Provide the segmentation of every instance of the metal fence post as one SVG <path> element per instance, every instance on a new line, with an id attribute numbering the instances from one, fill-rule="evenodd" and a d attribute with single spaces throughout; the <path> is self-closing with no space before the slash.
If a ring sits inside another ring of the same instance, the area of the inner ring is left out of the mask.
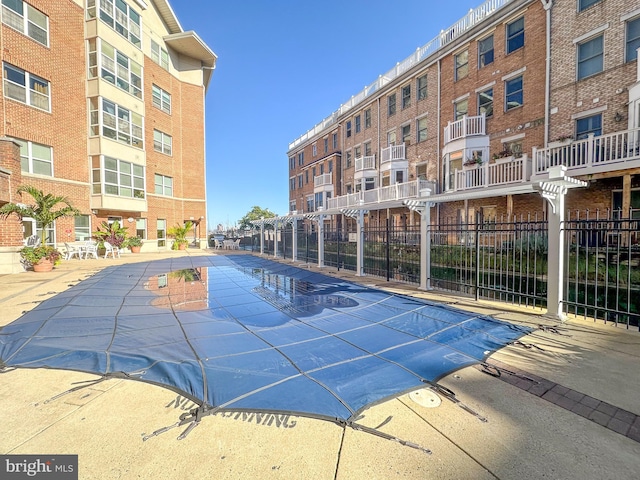
<path id="1" fill-rule="evenodd" d="M 390 220 L 387 216 L 386 221 L 386 246 L 385 244 L 386 252 L 386 280 L 389 281 L 390 279 Z"/>
<path id="2" fill-rule="evenodd" d="M 478 301 L 480 294 L 480 240 L 479 236 L 480 228 L 479 229 L 481 217 L 479 210 L 477 213 L 476 211 L 475 232 L 475 300 Z"/>

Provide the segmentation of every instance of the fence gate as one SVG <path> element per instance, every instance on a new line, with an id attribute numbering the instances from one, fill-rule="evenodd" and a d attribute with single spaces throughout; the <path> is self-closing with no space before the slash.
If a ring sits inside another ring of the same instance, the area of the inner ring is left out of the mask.
<path id="1" fill-rule="evenodd" d="M 570 213 L 565 223 L 565 279 L 564 308 L 567 313 L 591 317 L 635 327 L 639 326 L 640 314 L 640 219 L 632 217 L 639 213 L 632 210 L 625 219 L 620 211 Z"/>

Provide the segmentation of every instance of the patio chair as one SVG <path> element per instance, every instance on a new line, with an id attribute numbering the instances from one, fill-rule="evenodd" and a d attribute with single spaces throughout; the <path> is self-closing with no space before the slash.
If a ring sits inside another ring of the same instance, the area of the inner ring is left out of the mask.
<path id="1" fill-rule="evenodd" d="M 110 254 L 112 258 L 116 258 L 116 254 L 119 259 L 120 257 L 120 249 L 117 247 L 110 244 L 110 243 L 106 241 L 104 242 L 105 252 L 104 256 L 105 260 Z"/>
<path id="2" fill-rule="evenodd" d="M 91 256 L 97 259 L 99 258 L 98 255 L 98 248 L 97 244 L 91 241 L 87 241 L 83 247 L 84 255 L 85 260 Z"/>
<path id="3" fill-rule="evenodd" d="M 215 239 L 214 240 L 214 248 L 217 249 L 222 249 L 223 247 L 222 243 L 219 240 Z"/>
<path id="4" fill-rule="evenodd" d="M 24 239 L 24 245 L 28 247 L 33 247 L 37 246 L 40 242 L 38 235 L 32 235 Z"/>
<path id="5" fill-rule="evenodd" d="M 79 259 L 83 258 L 82 257 L 82 252 L 78 246 L 69 245 L 67 242 L 64 242 L 65 250 L 66 248 L 65 255 L 65 260 L 69 260 L 75 256 Z"/>
<path id="6" fill-rule="evenodd" d="M 238 239 L 234 241 L 233 245 L 233 249 L 240 249 L 240 243 L 241 239 Z"/>

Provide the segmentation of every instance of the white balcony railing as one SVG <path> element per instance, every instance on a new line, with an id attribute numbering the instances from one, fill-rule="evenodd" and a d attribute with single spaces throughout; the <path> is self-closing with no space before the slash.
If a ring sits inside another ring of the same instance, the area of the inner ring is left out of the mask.
<path id="1" fill-rule="evenodd" d="M 320 187 L 330 185 L 332 185 L 332 174 L 330 173 L 325 173 L 314 177 L 314 187 Z"/>
<path id="2" fill-rule="evenodd" d="M 434 183 L 424 180 L 416 180 L 411 182 L 399 183 L 392 185 L 341 196 L 332 198 L 327 200 L 327 210 L 374 204 L 393 201 L 401 201 L 406 199 L 417 198 L 427 194 L 426 189 L 433 193 L 434 189 Z"/>
<path id="3" fill-rule="evenodd" d="M 386 148 L 382 149 L 381 156 L 381 164 L 388 162 L 402 160 L 406 160 L 405 153 L 405 144 L 403 143 L 399 145 L 393 145 Z"/>
<path id="4" fill-rule="evenodd" d="M 375 156 L 366 156 L 360 157 L 355 159 L 355 171 L 357 172 L 367 170 L 375 170 L 376 168 Z"/>
<path id="5" fill-rule="evenodd" d="M 530 179 L 532 171 L 531 159 L 526 155 L 522 157 L 508 161 L 503 160 L 496 163 L 487 163 L 471 168 L 460 170 L 455 169 L 454 176 L 454 190 L 458 191 L 477 188 L 481 188 L 525 182 Z"/>
<path id="6" fill-rule="evenodd" d="M 486 122 L 484 113 L 479 116 L 465 116 L 461 119 L 453 122 L 449 122 L 444 131 L 445 143 L 448 143 L 452 141 L 470 136 L 476 136 L 485 135 L 485 126 Z"/>
<path id="7" fill-rule="evenodd" d="M 562 165 L 566 167 L 568 171 L 573 171 L 573 175 L 578 175 L 630 168 L 640 166 L 640 128 L 636 128 L 605 135 L 597 136 L 592 135 L 585 139 L 575 141 L 561 145 L 538 149 L 533 148 L 533 154 L 535 173 L 540 174 L 545 172 L 551 167 Z"/>

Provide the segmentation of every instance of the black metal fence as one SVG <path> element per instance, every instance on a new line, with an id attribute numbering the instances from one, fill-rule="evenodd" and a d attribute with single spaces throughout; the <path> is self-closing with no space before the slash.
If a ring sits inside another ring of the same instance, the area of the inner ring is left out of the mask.
<path id="1" fill-rule="evenodd" d="M 363 267 L 364 273 L 393 280 L 415 283 L 420 283 L 420 226 L 391 226 L 387 219 L 386 225 L 379 227 L 370 226 L 364 229 L 364 250 Z"/>
<path id="2" fill-rule="evenodd" d="M 570 213 L 565 223 L 566 244 L 565 265 L 566 290 L 564 296 L 564 304 L 566 312 L 605 320 L 630 326 L 639 326 L 640 317 L 640 219 L 634 219 L 632 210 L 624 219 L 621 211 L 593 212 Z"/>
<path id="3" fill-rule="evenodd" d="M 297 250 L 298 256 L 297 260 L 309 263 L 318 263 L 318 244 L 317 231 L 311 223 L 305 223 L 299 222 L 297 230 Z"/>
<path id="4" fill-rule="evenodd" d="M 335 267 L 339 270 L 343 269 L 355 271 L 357 265 L 355 232 L 350 232 L 340 228 L 333 228 L 325 227 L 324 232 L 324 261 L 325 265 Z"/>

